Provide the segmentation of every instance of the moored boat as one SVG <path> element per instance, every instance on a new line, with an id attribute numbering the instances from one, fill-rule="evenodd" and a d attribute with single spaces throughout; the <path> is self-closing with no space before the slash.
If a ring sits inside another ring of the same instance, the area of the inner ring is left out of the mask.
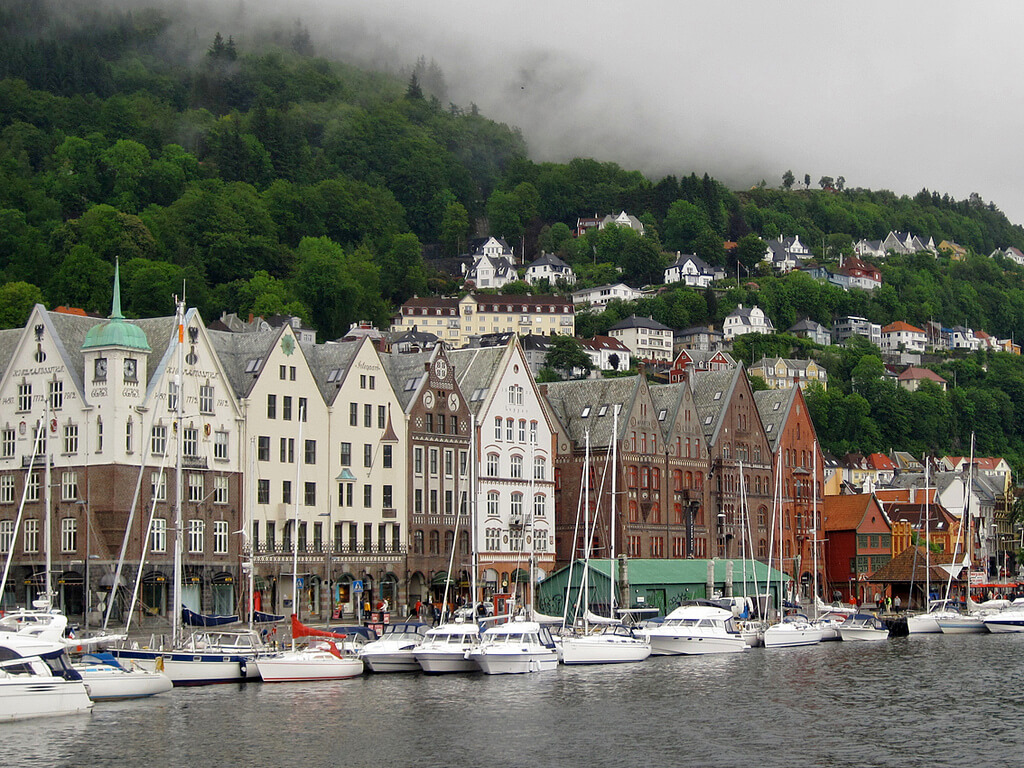
<path id="1" fill-rule="evenodd" d="M 173 688 L 173 684 L 169 677 L 160 670 L 146 670 L 136 665 L 123 665 L 109 653 L 98 652 L 85 655 L 81 660 L 73 664 L 73 668 L 81 675 L 92 701 L 108 701 L 144 698 L 167 692 Z"/>
<path id="2" fill-rule="evenodd" d="M 426 635 L 427 625 L 420 622 L 405 622 L 385 625 L 383 632 L 378 639 L 363 646 L 359 654 L 367 669 L 374 672 L 397 672 L 420 671 L 420 666 L 416 658 L 415 653 Z"/>
<path id="3" fill-rule="evenodd" d="M 433 628 L 427 631 L 423 640 L 415 650 L 413 654 L 421 669 L 426 673 L 433 674 L 467 672 L 477 671 L 480 667 L 468 655 L 480 645 L 480 631 L 476 623 L 456 620 Z"/>
<path id="4" fill-rule="evenodd" d="M 482 635 L 480 646 L 470 654 L 470 658 L 476 662 L 485 674 L 519 674 L 555 670 L 558 664 L 558 657 L 555 644 L 547 627 L 537 622 L 517 619 L 488 628 Z"/>
<path id="5" fill-rule="evenodd" d="M 865 613 L 852 615 L 840 624 L 838 630 L 844 642 L 859 641 L 872 641 L 888 639 L 889 633 L 888 627 L 874 615 Z"/>
<path id="6" fill-rule="evenodd" d="M 743 635 L 734 628 L 732 612 L 716 606 L 699 604 L 681 606 L 670 613 L 660 625 L 647 626 L 642 634 L 650 641 L 652 655 L 692 655 L 739 652 L 746 650 L 749 646 Z"/>
<path id="7" fill-rule="evenodd" d="M 81 676 L 69 663 L 64 645 L 35 637 L 10 633 L 0 633 L 0 721 L 89 712 L 93 705 Z"/>
<path id="8" fill-rule="evenodd" d="M 650 640 L 627 627 L 620 625 L 600 625 L 585 633 L 577 633 L 561 637 L 561 662 L 568 665 L 627 663 L 643 661 L 652 653 Z"/>
<path id="9" fill-rule="evenodd" d="M 822 628 L 813 626 L 804 616 L 793 616 L 771 626 L 764 633 L 764 648 L 778 648 L 806 646 L 819 644 L 822 639 Z"/>

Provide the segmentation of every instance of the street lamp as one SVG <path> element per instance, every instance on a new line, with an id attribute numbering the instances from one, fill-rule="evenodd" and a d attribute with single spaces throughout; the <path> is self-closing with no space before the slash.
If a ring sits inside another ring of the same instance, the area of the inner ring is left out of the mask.
<path id="1" fill-rule="evenodd" d="M 329 622 L 333 615 L 334 597 L 334 592 L 332 584 L 332 557 L 334 542 L 333 535 L 334 537 L 332 518 L 332 513 L 330 510 L 326 512 L 318 513 L 319 517 L 328 517 L 328 538 L 326 546 L 325 565 L 325 579 L 328 597 L 327 604 L 327 614 L 326 618 Z"/>

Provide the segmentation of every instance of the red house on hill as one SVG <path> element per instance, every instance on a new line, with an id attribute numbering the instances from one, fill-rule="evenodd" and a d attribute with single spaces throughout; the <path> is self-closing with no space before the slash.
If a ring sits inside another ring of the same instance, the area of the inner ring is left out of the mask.
<path id="1" fill-rule="evenodd" d="M 825 496 L 822 526 L 825 541 L 823 554 L 829 591 L 840 591 L 843 601 L 850 602 L 852 598 L 859 604 L 874 601 L 874 594 L 885 591 L 880 587 L 867 582 L 867 577 L 892 559 L 892 531 L 888 519 L 874 494 Z"/>

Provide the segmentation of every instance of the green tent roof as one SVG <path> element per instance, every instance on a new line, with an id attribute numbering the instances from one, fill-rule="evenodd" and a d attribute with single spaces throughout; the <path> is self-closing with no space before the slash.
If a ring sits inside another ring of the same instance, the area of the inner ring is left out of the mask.
<path id="1" fill-rule="evenodd" d="M 733 562 L 733 583 L 742 583 L 745 566 L 748 581 L 752 582 L 755 578 L 763 584 L 769 572 L 768 566 L 762 562 L 736 559 L 730 561 L 717 559 L 710 561 L 706 559 L 652 559 L 630 558 L 627 562 L 628 576 L 630 585 L 651 584 L 704 584 L 707 580 L 707 562 L 714 562 L 714 579 L 716 583 L 725 582 L 727 562 Z M 591 570 L 609 577 L 612 560 L 607 559 L 591 559 L 590 564 Z M 772 583 L 778 584 L 780 578 L 787 582 L 790 578 L 773 567 L 770 572 Z M 582 568 L 582 561 L 577 561 L 573 568 Z M 549 579 L 567 568 L 552 573 Z M 618 573 L 616 564 L 616 578 Z"/>
<path id="2" fill-rule="evenodd" d="M 81 350 L 108 347 L 119 347 L 140 350 L 147 352 L 151 351 L 146 335 L 142 329 L 125 320 L 121 311 L 119 276 L 119 265 L 116 265 L 114 283 L 111 315 L 108 322 L 90 328 L 86 335 Z"/>

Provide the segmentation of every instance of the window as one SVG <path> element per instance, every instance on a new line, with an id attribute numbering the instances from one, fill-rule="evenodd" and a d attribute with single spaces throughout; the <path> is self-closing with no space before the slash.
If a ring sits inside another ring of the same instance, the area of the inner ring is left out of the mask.
<path id="1" fill-rule="evenodd" d="M 443 493 L 445 494 L 444 499 L 445 504 L 444 508 L 444 512 L 447 516 L 453 514 L 454 508 L 454 500 L 453 491 L 447 490 Z"/>
<path id="2" fill-rule="evenodd" d="M 289 381 L 296 381 L 296 366 L 289 366 Z"/>
<path id="3" fill-rule="evenodd" d="M 439 452 L 437 448 L 429 448 L 429 465 L 430 475 L 434 477 L 438 476 L 439 466 Z"/>
<path id="4" fill-rule="evenodd" d="M 166 452 L 167 442 L 167 427 L 163 425 L 154 425 L 151 430 L 151 446 L 150 450 L 152 454 L 158 455 L 162 455 Z"/>
<path id="5" fill-rule="evenodd" d="M 190 519 L 188 522 L 188 548 L 190 553 L 202 553 L 204 550 L 204 544 L 205 522 L 200 519 Z"/>
<path id="6" fill-rule="evenodd" d="M 377 408 L 377 425 L 379 429 L 385 429 L 386 425 L 386 407 L 380 404 Z"/>
<path id="7" fill-rule="evenodd" d="M 282 504 L 291 504 L 292 500 L 292 485 L 291 481 L 282 481 Z"/>
<path id="8" fill-rule="evenodd" d="M 305 506 L 316 506 L 316 482 L 304 482 L 304 502 Z"/>
<path id="9" fill-rule="evenodd" d="M 198 444 L 199 440 L 198 436 L 199 434 L 198 429 L 193 427 L 186 427 L 183 431 L 183 454 L 188 457 L 197 457 L 199 454 Z"/>
<path id="10" fill-rule="evenodd" d="M 535 445 L 538 441 L 538 422 L 534 421 L 530 421 L 530 443 Z"/>
<path id="11" fill-rule="evenodd" d="M 495 453 L 488 453 L 486 461 L 486 472 L 489 477 L 497 477 L 499 472 L 499 455 Z"/>
<path id="12" fill-rule="evenodd" d="M 5 458 L 13 457 L 15 453 L 16 435 L 14 428 L 5 428 L 2 432 L 2 436 L 0 436 L 0 454 Z"/>
<path id="13" fill-rule="evenodd" d="M 510 474 L 513 479 L 523 479 L 523 457 L 521 456 L 515 455 L 511 457 L 510 464 Z"/>
<path id="14" fill-rule="evenodd" d="M 266 521 L 266 533 L 265 542 L 267 551 L 274 551 L 276 547 L 276 523 L 273 521 Z"/>
<path id="15" fill-rule="evenodd" d="M 133 422 L 131 418 L 129 418 L 125 427 L 125 449 L 127 453 L 131 453 L 133 450 Z"/>
<path id="16" fill-rule="evenodd" d="M 70 553 L 77 551 L 77 519 L 68 517 L 61 520 L 61 552 Z"/>
<path id="17" fill-rule="evenodd" d="M 294 438 L 280 438 L 279 449 L 280 463 L 294 463 Z"/>
<path id="18" fill-rule="evenodd" d="M 413 534 L 413 544 L 412 542 L 413 554 L 422 555 L 424 551 L 424 532 L 421 530 L 416 530 Z"/>
<path id="19" fill-rule="evenodd" d="M 213 500 L 215 504 L 227 504 L 229 499 L 229 486 L 228 477 L 224 476 L 215 476 L 214 481 Z"/>
<path id="20" fill-rule="evenodd" d="M 293 398 L 290 396 L 283 396 L 282 407 L 282 416 L 283 420 L 292 420 L 292 402 Z"/>
<path id="21" fill-rule="evenodd" d="M 358 404 L 351 401 L 350 406 L 349 420 L 350 426 L 358 426 Z"/>
<path id="22" fill-rule="evenodd" d="M 366 522 L 363 527 L 363 545 L 364 551 L 371 551 L 372 547 L 372 524 Z"/>
<path id="23" fill-rule="evenodd" d="M 459 452 L 459 473 L 461 477 L 467 477 L 468 463 L 468 452 L 463 450 Z"/>
<path id="24" fill-rule="evenodd" d="M 26 496 L 26 501 L 39 501 L 41 484 L 40 483 L 40 477 L 39 473 L 32 473 L 28 479 L 28 488 Z"/>
<path id="25" fill-rule="evenodd" d="M 15 477 L 11 475 L 0 476 L 0 503 L 12 504 L 15 499 Z"/>
<path id="26" fill-rule="evenodd" d="M 7 553 L 11 551 L 13 543 L 15 529 L 13 520 L 2 520 L 0 523 L 0 552 Z"/>
<path id="27" fill-rule="evenodd" d="M 432 555 L 440 555 L 440 539 L 439 532 L 435 530 L 429 533 L 429 553 Z"/>
<path id="28" fill-rule="evenodd" d="M 306 423 L 308 416 L 308 409 L 307 398 L 301 396 L 298 401 L 298 417 L 301 422 Z"/>
<path id="29" fill-rule="evenodd" d="M 267 419 L 276 419 L 277 405 L 276 395 L 272 394 L 267 394 Z"/>
<path id="30" fill-rule="evenodd" d="M 340 448 L 340 462 L 343 467 L 351 466 L 351 443 L 347 442 L 342 442 Z"/>
<path id="31" fill-rule="evenodd" d="M 214 387 L 208 384 L 204 384 L 199 386 L 199 407 L 200 413 L 207 414 L 212 414 L 214 411 Z"/>
<path id="32" fill-rule="evenodd" d="M 422 475 L 423 471 L 423 451 L 422 447 L 414 447 L 414 473 L 417 475 Z"/>
<path id="33" fill-rule="evenodd" d="M 48 397 L 51 410 L 58 410 L 62 408 L 63 402 L 64 386 L 62 381 L 58 380 L 52 380 L 48 382 Z"/>
<path id="34" fill-rule="evenodd" d="M 651 540 L 651 558 L 660 558 L 664 557 L 664 537 L 653 537 Z"/>
<path id="35" fill-rule="evenodd" d="M 445 414 L 441 413 L 442 414 L 437 414 L 437 422 L 438 428 L 437 430 L 439 434 L 446 434 L 446 419 Z"/>
<path id="36" fill-rule="evenodd" d="M 363 459 L 363 467 L 372 467 L 372 444 L 364 444 Z"/>
<path id="37" fill-rule="evenodd" d="M 31 409 L 32 397 L 32 385 L 29 383 L 22 383 L 18 385 L 17 393 L 18 411 L 21 412 L 29 411 Z"/>
<path id="38" fill-rule="evenodd" d="M 165 518 L 154 518 L 150 530 L 150 550 L 155 553 L 161 553 L 166 552 L 167 546 L 167 522 Z"/>
<path id="39" fill-rule="evenodd" d="M 264 505 L 270 503 L 270 483 L 269 479 L 259 479 L 257 482 L 257 503 Z"/>
<path id="40" fill-rule="evenodd" d="M 485 529 L 485 549 L 488 551 L 500 551 L 501 528 L 494 527 Z"/>
<path id="41" fill-rule="evenodd" d="M 535 457 L 534 462 L 534 479 L 544 481 L 546 474 L 546 460 L 542 457 Z"/>
<path id="42" fill-rule="evenodd" d="M 79 499 L 78 474 L 74 471 L 64 471 L 62 474 L 61 484 L 62 500 L 67 501 L 75 501 Z"/>
<path id="43" fill-rule="evenodd" d="M 487 493 L 487 516 L 498 516 L 499 498 L 499 492 L 492 491 Z"/>
<path id="44" fill-rule="evenodd" d="M 178 407 L 178 389 L 176 381 L 168 381 L 168 387 L 167 402 L 169 411 L 176 411 Z M 268 416 L 269 414 L 269 401 L 268 403 Z"/>
<path id="45" fill-rule="evenodd" d="M 495 434 L 494 439 L 499 442 L 502 438 L 502 421 L 501 417 L 495 417 Z"/>
<path id="46" fill-rule="evenodd" d="M 214 460 L 226 461 L 228 458 L 228 433 L 223 431 L 217 431 L 214 436 Z"/>
<path id="47" fill-rule="evenodd" d="M 516 492 L 511 495 L 511 514 L 513 519 L 517 518 L 522 519 L 523 509 L 523 494 Z"/>
<path id="48" fill-rule="evenodd" d="M 535 494 L 534 499 L 534 504 L 533 513 L 535 517 L 544 517 L 546 513 L 546 498 L 544 494 Z"/>
<path id="49" fill-rule="evenodd" d="M 382 455 L 383 467 L 389 469 L 393 468 L 393 446 L 388 444 L 383 446 L 382 445 L 383 451 Z"/>
<path id="50" fill-rule="evenodd" d="M 372 428 L 372 422 L 373 408 L 372 404 L 364 404 L 364 416 L 363 423 L 364 427 L 368 428 Z"/>
<path id="51" fill-rule="evenodd" d="M 39 549 L 39 520 L 34 518 L 29 518 L 24 521 L 24 549 L 25 553 L 36 553 Z"/>
<path id="52" fill-rule="evenodd" d="M 306 465 L 316 465 L 316 440 L 305 440 L 304 453 L 304 461 Z"/>
<path id="53" fill-rule="evenodd" d="M 452 450 L 446 449 L 444 452 L 444 464 L 445 476 L 451 478 L 454 473 L 454 454 Z"/>
<path id="54" fill-rule="evenodd" d="M 519 442 L 524 443 L 526 442 L 526 420 L 522 419 L 524 420 L 519 420 L 518 426 L 519 426 L 518 432 L 518 436 Z"/>
<path id="55" fill-rule="evenodd" d="M 414 513 L 419 514 L 423 514 L 423 489 L 417 488 L 414 491 Z"/>
<path id="56" fill-rule="evenodd" d="M 270 459 L 270 436 L 258 436 L 257 443 L 257 460 L 263 462 L 268 462 Z"/>
<path id="57" fill-rule="evenodd" d="M 363 484 L 363 507 L 368 508 L 372 507 L 372 494 L 373 486 L 369 484 Z"/>
<path id="58" fill-rule="evenodd" d="M 193 502 L 201 502 L 204 498 L 204 480 L 203 475 L 193 473 L 188 475 L 188 501 Z"/>
<path id="59" fill-rule="evenodd" d="M 279 365 L 279 377 L 282 381 L 286 380 L 287 376 L 287 366 L 283 365 Z"/>
<path id="60" fill-rule="evenodd" d="M 167 495 L 167 475 L 162 471 L 155 471 L 151 473 L 150 492 L 152 499 L 158 501 L 166 501 Z"/>
<path id="61" fill-rule="evenodd" d="M 506 419 L 506 440 L 510 442 L 514 440 L 514 427 L 515 423 L 513 419 L 509 418 L 510 419 Z"/>
<path id="62" fill-rule="evenodd" d="M 393 487 L 390 485 L 384 485 L 382 488 L 382 505 L 385 509 L 389 509 L 393 508 Z"/>
<path id="63" fill-rule="evenodd" d="M 429 493 L 429 510 L 430 514 L 437 514 L 438 510 L 438 491 L 435 489 L 431 489 Z"/>

